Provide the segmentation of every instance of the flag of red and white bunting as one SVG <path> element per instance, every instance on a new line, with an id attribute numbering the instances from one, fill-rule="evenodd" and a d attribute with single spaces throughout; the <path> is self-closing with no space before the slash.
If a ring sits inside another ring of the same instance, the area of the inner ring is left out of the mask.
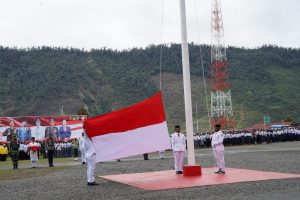
<path id="1" fill-rule="evenodd" d="M 126 108 L 96 117 L 85 120 L 84 125 L 87 134 L 92 140 L 96 153 L 96 161 L 99 162 L 147 153 L 163 150 L 170 149 L 170 142 L 162 99 L 161 92 L 157 92 L 155 95 L 145 100 Z"/>

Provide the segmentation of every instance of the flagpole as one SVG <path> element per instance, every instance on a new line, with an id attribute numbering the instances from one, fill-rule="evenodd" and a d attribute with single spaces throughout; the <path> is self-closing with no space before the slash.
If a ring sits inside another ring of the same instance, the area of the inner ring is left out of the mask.
<path id="1" fill-rule="evenodd" d="M 184 89 L 185 111 L 186 126 L 187 138 L 187 143 L 188 161 L 188 165 L 195 165 L 194 140 L 193 142 L 193 125 L 192 108 L 191 91 L 190 76 L 189 55 L 187 37 L 186 15 L 185 2 L 185 0 L 180 0 L 180 5 L 181 27 L 181 36 L 182 44 L 181 42 L 182 56 L 183 78 Z"/>

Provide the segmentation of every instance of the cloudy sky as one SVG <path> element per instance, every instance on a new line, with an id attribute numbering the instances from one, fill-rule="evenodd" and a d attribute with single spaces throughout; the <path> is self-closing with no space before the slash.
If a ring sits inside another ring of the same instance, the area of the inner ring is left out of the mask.
<path id="1" fill-rule="evenodd" d="M 135 47 L 144 47 L 150 44 L 180 42 L 179 0 L 0 0 L 0 45 L 12 47 L 53 46 L 83 48 L 87 49 L 104 47 L 116 49 L 125 49 Z M 274 44 L 286 47 L 300 48 L 300 0 L 221 0 L 223 15 L 225 39 L 227 45 L 250 47 L 256 47 L 266 44 Z M 188 41 L 190 42 L 210 44 L 211 39 L 210 32 L 210 20 L 211 0 L 186 0 L 188 32 Z"/>

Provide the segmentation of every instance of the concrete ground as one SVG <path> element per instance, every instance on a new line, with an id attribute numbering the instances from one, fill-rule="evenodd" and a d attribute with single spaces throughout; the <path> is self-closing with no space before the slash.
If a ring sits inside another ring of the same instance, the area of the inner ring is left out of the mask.
<path id="1" fill-rule="evenodd" d="M 90 187 L 86 185 L 86 171 L 85 166 L 81 166 L 80 161 L 75 162 L 71 159 L 61 159 L 56 161 L 56 167 L 52 168 L 48 168 L 45 160 L 40 161 L 40 167 L 36 169 L 31 169 L 28 162 L 21 163 L 21 168 L 17 171 L 11 169 L 9 163 L 0 163 L 0 199 L 23 199 L 102 199 L 198 199 L 212 200 L 223 199 L 245 199 L 249 200 L 256 199 L 276 199 L 300 200 L 300 178 L 290 179 L 261 181 L 209 186 L 167 190 L 161 191 L 148 191 L 103 179 L 97 178 L 96 180 L 100 185 Z M 287 142 L 283 143 L 226 147 L 225 159 L 227 167 L 279 172 L 283 172 L 300 174 L 300 142 Z M 158 153 L 149 154 L 150 161 L 143 161 L 143 155 L 122 159 L 122 162 L 107 162 L 97 164 L 96 175 L 105 175 L 125 173 L 145 172 L 161 170 L 168 170 L 173 169 L 173 161 L 171 152 L 166 152 L 167 158 L 162 160 L 158 158 Z M 196 162 L 204 167 L 211 167 L 215 166 L 211 149 L 200 149 L 196 151 Z"/>

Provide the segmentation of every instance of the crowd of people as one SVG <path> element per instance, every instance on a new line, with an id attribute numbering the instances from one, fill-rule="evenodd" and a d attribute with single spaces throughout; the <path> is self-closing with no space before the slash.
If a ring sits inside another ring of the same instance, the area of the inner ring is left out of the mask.
<path id="1" fill-rule="evenodd" d="M 251 131 L 253 132 L 245 131 L 223 131 L 224 133 L 224 146 L 228 146 L 256 144 L 271 143 L 279 142 L 294 141 L 300 141 L 300 129 L 292 127 L 289 127 L 289 128 L 269 130 L 262 130 L 264 129 L 256 130 Z M 212 133 L 206 132 L 208 133 L 198 133 L 194 134 L 194 144 L 195 148 L 204 148 L 211 147 L 211 145 Z"/>
<path id="2" fill-rule="evenodd" d="M 65 141 L 61 141 L 59 140 L 55 141 L 54 146 L 55 151 L 53 156 L 56 158 L 71 157 L 77 158 L 76 157 L 80 156 L 79 148 L 79 144 L 77 139 L 73 139 L 71 140 Z M 30 141 L 25 141 L 27 142 L 23 142 L 19 143 L 19 150 L 18 148 L 19 154 L 18 159 L 21 160 L 29 160 L 30 158 L 29 154 L 27 153 L 29 149 L 28 148 Z M 2 145 L 0 141 L 0 161 L 5 161 L 11 150 L 10 148 L 9 150 L 9 144 L 4 143 Z M 38 151 L 38 157 L 47 158 L 47 153 L 46 146 L 44 141 L 40 141 L 34 140 L 40 145 L 40 149 Z"/>
<path id="3" fill-rule="evenodd" d="M 84 148 L 80 146 L 80 141 L 76 138 L 71 139 L 71 129 L 67 125 L 65 120 L 62 121 L 62 126 L 58 128 L 54 126 L 54 120 L 50 118 L 50 126 L 45 129 L 43 133 L 39 132 L 35 130 L 31 134 L 31 129 L 27 127 L 26 121 L 22 122 L 22 126 L 19 128 L 14 128 L 14 120 L 9 122 L 10 127 L 5 130 L 3 134 L 6 138 L 6 141 L 0 142 L 0 161 L 6 161 L 8 156 L 12 157 L 13 165 L 13 169 L 18 169 L 18 160 L 26 160 L 30 159 L 32 163 L 32 167 L 34 168 L 37 166 L 36 164 L 40 157 L 44 158 L 48 158 L 49 167 L 53 167 L 53 158 L 70 157 L 74 157 L 74 160 L 78 160 L 78 156 L 83 153 L 78 152 Z M 40 120 L 37 120 L 37 126 L 34 128 L 38 129 L 40 124 Z M 37 138 L 32 136 L 37 136 L 38 140 Z"/>

